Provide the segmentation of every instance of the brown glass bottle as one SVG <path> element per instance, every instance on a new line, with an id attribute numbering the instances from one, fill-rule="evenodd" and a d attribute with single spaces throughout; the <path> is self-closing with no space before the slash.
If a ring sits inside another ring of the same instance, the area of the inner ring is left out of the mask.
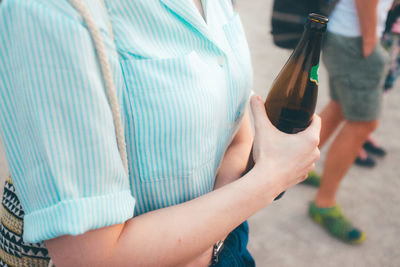
<path id="1" fill-rule="evenodd" d="M 265 106 L 268 117 L 274 126 L 281 131 L 289 134 L 293 134 L 308 128 L 315 110 L 318 92 L 318 71 L 321 47 L 322 38 L 326 30 L 328 19 L 324 16 L 313 13 L 309 15 L 302 37 L 294 51 L 276 78 L 266 99 Z M 251 152 L 246 170 L 247 173 L 254 165 L 253 156 Z M 282 192 L 275 200 L 280 198 L 284 192 Z"/>

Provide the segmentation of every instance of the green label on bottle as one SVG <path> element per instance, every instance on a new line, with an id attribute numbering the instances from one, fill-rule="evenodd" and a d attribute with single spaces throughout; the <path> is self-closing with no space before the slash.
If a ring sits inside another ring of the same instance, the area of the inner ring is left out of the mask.
<path id="1" fill-rule="evenodd" d="M 318 86 L 319 81 L 318 78 L 318 74 L 319 64 L 318 64 L 314 66 L 313 66 L 311 70 L 310 77 L 310 81 L 316 83 Z"/>

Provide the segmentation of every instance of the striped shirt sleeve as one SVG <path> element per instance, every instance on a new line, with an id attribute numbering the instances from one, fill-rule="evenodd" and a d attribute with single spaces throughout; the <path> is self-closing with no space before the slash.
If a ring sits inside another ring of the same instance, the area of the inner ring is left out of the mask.
<path id="1" fill-rule="evenodd" d="M 13 181 L 25 212 L 24 223 L 24 241 L 33 243 L 67 234 L 76 235 L 90 230 L 124 222 L 133 216 L 135 202 L 129 187 L 129 181 L 122 164 L 117 147 L 111 113 L 103 85 L 101 73 L 91 38 L 80 18 L 66 1 L 63 7 L 52 6 L 42 1 L 11 0 L 3 2 L 0 8 L 0 131 L 4 144 Z"/>

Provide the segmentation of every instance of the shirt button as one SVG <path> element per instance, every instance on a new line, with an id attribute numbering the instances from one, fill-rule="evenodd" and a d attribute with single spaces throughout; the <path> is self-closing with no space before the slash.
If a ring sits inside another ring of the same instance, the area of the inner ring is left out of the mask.
<path id="1" fill-rule="evenodd" d="M 218 61 L 218 65 L 221 67 L 224 67 L 226 64 L 226 60 L 224 56 L 219 56 L 217 60 Z"/>

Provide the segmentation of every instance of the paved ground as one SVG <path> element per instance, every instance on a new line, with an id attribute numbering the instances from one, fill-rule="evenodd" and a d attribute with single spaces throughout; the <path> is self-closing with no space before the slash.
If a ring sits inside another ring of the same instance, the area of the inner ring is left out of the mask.
<path id="1" fill-rule="evenodd" d="M 399 139 L 400 107 L 400 88 L 396 88 L 386 101 L 383 119 L 376 136 L 384 146 L 388 148 L 389 154 L 384 160 L 380 160 L 378 166 L 371 170 L 353 167 L 342 185 L 338 200 L 347 214 L 358 225 L 367 232 L 368 238 L 362 246 L 351 246 L 343 244 L 331 238 L 306 216 L 307 205 L 317 190 L 303 186 L 298 186 L 288 191 L 284 198 L 261 211 L 250 219 L 251 234 L 250 241 L 250 248 L 256 259 L 258 266 L 289 267 L 339 267 L 400 267 L 400 261 L 400 193 L 400 146 Z M 255 70 L 255 91 L 265 97 L 274 77 L 275 77 L 290 53 L 273 46 L 269 32 L 269 23 L 272 1 L 264 0 L 240 0 L 238 10 L 242 17 L 249 41 Z M 327 102 L 326 73 L 321 68 L 320 77 L 320 96 L 318 106 L 318 111 Z M 8 172 L 0 144 L 0 177 L 5 177 Z M 321 169 L 324 160 L 323 156 L 316 168 Z"/>

